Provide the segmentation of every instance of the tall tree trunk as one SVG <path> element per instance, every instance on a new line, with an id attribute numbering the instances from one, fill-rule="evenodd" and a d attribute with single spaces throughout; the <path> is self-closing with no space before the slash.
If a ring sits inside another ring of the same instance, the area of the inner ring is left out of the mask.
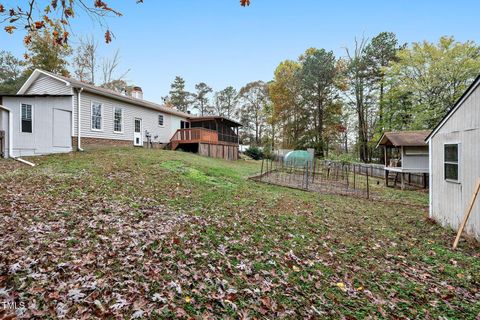
<path id="1" fill-rule="evenodd" d="M 324 151 L 324 145 L 323 132 L 324 118 L 323 101 L 320 99 L 317 104 L 318 120 L 318 125 L 317 129 L 318 139 L 317 137 L 319 148 L 319 156 L 323 158 L 325 154 Z"/>

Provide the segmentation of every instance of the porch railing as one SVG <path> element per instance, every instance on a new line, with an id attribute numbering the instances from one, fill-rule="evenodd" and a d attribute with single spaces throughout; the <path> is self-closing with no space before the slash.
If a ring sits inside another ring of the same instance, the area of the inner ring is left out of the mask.
<path id="1" fill-rule="evenodd" d="M 213 130 L 202 128 L 191 128 L 187 129 L 178 129 L 170 140 L 171 142 L 184 143 L 204 142 L 209 143 L 217 143 L 219 140 L 217 132 Z"/>

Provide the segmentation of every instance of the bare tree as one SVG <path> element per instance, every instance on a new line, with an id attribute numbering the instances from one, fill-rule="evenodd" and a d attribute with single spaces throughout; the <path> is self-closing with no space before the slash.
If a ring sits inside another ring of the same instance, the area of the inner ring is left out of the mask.
<path id="1" fill-rule="evenodd" d="M 357 116 L 358 140 L 359 157 L 364 162 L 371 162 L 371 148 L 369 148 L 369 142 L 372 135 L 375 124 L 376 114 L 375 106 L 372 102 L 372 95 L 373 95 L 369 70 L 368 60 L 366 58 L 366 47 L 368 42 L 364 37 L 359 41 L 355 38 L 355 47 L 353 51 L 346 49 L 348 66 L 347 71 L 348 75 L 347 80 L 349 88 L 349 93 L 347 97 L 353 107 Z"/>
<path id="2" fill-rule="evenodd" d="M 118 49 L 111 58 L 104 58 L 102 62 L 102 75 L 103 77 L 101 86 L 112 90 L 119 91 L 126 89 L 126 83 L 125 78 L 128 73 L 130 69 L 122 73 L 118 73 L 118 68 L 120 64 L 121 56 Z"/>
<path id="3" fill-rule="evenodd" d="M 261 142 L 266 123 L 265 108 L 269 102 L 268 89 L 268 85 L 262 81 L 255 81 L 248 84 L 241 88 L 238 96 L 239 98 L 240 106 L 239 113 L 241 121 L 244 125 L 243 129 L 248 133 L 254 133 L 254 143 L 258 146 Z"/>
<path id="4" fill-rule="evenodd" d="M 80 81 L 95 84 L 95 77 L 97 70 L 98 66 L 97 61 L 97 52 L 98 44 L 93 37 L 81 38 L 80 43 L 77 49 L 76 54 L 73 60 L 75 71 L 74 70 L 75 75 Z"/>

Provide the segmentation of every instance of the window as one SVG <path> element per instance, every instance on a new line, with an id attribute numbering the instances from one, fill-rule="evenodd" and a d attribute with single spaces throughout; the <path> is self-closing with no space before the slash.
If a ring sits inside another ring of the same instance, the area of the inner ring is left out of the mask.
<path id="1" fill-rule="evenodd" d="M 25 104 L 21 104 L 21 132 L 26 133 L 32 133 L 32 105 Z"/>
<path id="2" fill-rule="evenodd" d="M 122 127 L 123 125 L 123 112 L 122 108 L 119 108 L 115 107 L 114 110 L 114 132 L 119 133 L 121 133 L 123 129 Z"/>
<path id="3" fill-rule="evenodd" d="M 91 129 L 94 130 L 102 130 L 102 105 L 98 103 L 92 103 L 91 110 Z"/>
<path id="4" fill-rule="evenodd" d="M 158 125 L 163 127 L 164 125 L 164 116 L 163 114 L 159 114 L 158 119 Z"/>
<path id="5" fill-rule="evenodd" d="M 459 154 L 458 152 L 459 148 L 459 144 L 444 144 L 444 175 L 446 180 L 459 181 Z"/>

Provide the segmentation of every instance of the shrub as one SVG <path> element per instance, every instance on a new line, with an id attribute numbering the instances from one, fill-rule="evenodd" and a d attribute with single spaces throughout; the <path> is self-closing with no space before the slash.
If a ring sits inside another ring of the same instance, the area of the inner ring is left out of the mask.
<path id="1" fill-rule="evenodd" d="M 259 148 L 255 146 L 252 146 L 245 150 L 245 154 L 251 158 L 255 160 L 259 160 L 263 158 L 264 156 L 263 151 Z"/>
<path id="2" fill-rule="evenodd" d="M 343 153 L 339 154 L 330 154 L 327 160 L 330 160 L 337 161 L 343 164 L 349 164 L 353 163 L 358 162 L 358 161 L 353 154 L 350 154 Z"/>

